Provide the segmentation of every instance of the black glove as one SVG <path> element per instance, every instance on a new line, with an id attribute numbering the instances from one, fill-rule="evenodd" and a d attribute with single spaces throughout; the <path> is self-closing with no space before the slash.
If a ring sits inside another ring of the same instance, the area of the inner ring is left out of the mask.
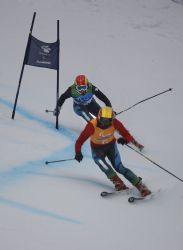
<path id="1" fill-rule="evenodd" d="M 132 142 L 132 144 L 134 144 L 141 152 L 143 150 L 144 146 L 143 145 L 139 143 L 134 139 Z"/>
<path id="2" fill-rule="evenodd" d="M 121 137 L 117 139 L 117 143 L 120 144 L 124 145 L 128 143 L 128 142 L 125 138 Z"/>
<path id="3" fill-rule="evenodd" d="M 58 116 L 60 113 L 61 107 L 59 106 L 55 108 L 53 112 L 54 117 L 55 116 Z"/>
<path id="4" fill-rule="evenodd" d="M 75 159 L 76 160 L 79 162 L 81 162 L 83 158 L 83 156 L 81 152 L 78 152 L 77 154 L 76 152 Z"/>

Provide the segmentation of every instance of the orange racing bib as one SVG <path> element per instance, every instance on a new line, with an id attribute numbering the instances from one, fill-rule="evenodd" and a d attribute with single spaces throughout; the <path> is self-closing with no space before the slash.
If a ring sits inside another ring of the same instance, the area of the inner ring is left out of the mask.
<path id="1" fill-rule="evenodd" d="M 103 129 L 102 129 L 98 127 L 97 126 L 97 119 L 93 119 L 90 121 L 94 127 L 94 132 L 91 137 L 91 139 L 92 143 L 100 145 L 107 144 L 114 140 L 115 137 L 114 136 L 115 129 L 113 125 L 113 123 L 109 128 Z"/>

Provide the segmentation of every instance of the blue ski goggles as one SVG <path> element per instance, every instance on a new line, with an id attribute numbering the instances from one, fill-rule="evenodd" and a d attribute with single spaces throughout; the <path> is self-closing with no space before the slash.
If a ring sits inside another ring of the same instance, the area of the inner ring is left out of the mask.
<path id="1" fill-rule="evenodd" d="M 76 87 L 77 91 L 81 92 L 82 91 L 87 91 L 88 87 L 87 85 L 77 85 Z"/>

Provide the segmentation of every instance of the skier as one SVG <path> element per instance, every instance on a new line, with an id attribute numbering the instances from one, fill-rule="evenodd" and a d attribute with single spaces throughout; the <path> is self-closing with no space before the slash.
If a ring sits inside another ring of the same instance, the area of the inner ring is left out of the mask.
<path id="1" fill-rule="evenodd" d="M 111 108 L 111 103 L 107 97 L 96 87 L 91 83 L 90 83 L 85 75 L 78 75 L 75 80 L 73 85 L 72 85 L 62 94 L 58 100 L 56 107 L 53 112 L 53 115 L 57 116 L 60 112 L 62 106 L 66 99 L 70 98 L 71 96 L 73 99 L 73 108 L 76 114 L 84 118 L 87 122 L 94 118 L 93 117 L 93 116 L 97 116 L 100 109 L 101 108 L 99 104 L 95 101 L 94 96 L 94 95 L 99 99 L 104 102 L 106 106 L 110 106 Z"/>
<path id="2" fill-rule="evenodd" d="M 117 142 L 122 145 L 126 144 L 131 143 L 141 150 L 143 146 L 137 142 L 120 121 L 115 118 L 115 115 L 111 107 L 104 107 L 101 108 L 97 117 L 93 119 L 89 122 L 81 133 L 77 140 L 75 144 L 75 158 L 78 162 L 82 161 L 83 157 L 81 150 L 83 144 L 90 136 L 90 142 L 92 154 L 93 159 L 99 167 L 114 184 L 117 191 L 123 190 L 127 189 L 127 187 L 114 170 L 121 174 L 134 186 L 139 190 L 142 197 L 148 196 L 152 192 L 142 182 L 142 178 L 135 175 L 131 170 L 127 168 L 122 164 L 120 155 L 117 147 L 116 140 L 114 136 L 114 132 L 118 131 L 122 137 L 118 138 Z M 106 156 L 110 162 L 110 165 L 106 160 Z"/>

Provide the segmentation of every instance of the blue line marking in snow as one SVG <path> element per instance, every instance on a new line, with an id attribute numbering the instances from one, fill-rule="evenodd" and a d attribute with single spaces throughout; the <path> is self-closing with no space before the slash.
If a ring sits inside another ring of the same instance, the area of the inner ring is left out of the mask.
<path id="1" fill-rule="evenodd" d="M 54 122 L 47 121 L 34 114 L 33 114 L 29 111 L 24 108 L 17 106 L 16 108 L 16 112 L 30 120 L 36 121 L 37 122 L 41 124 L 45 127 L 49 129 L 54 130 Z M 61 129 L 57 130 L 54 131 L 62 134 L 72 140 L 72 141 L 75 140 L 76 136 L 76 134 L 72 131 L 66 128 L 62 127 Z M 13 103 L 0 97 L 0 103 L 1 103 L 6 106 L 12 109 L 13 109 Z"/>
<path id="2" fill-rule="evenodd" d="M 7 184 L 14 185 L 17 181 L 22 180 L 33 172 L 35 173 L 40 170 L 43 169 L 44 163 L 43 159 L 38 161 L 30 161 L 20 166 L 15 167 L 10 170 L 3 172 L 0 173 L 0 180 L 1 194 L 3 190 L 3 186 L 7 187 Z M 8 206 L 23 210 L 30 213 L 35 214 L 42 216 L 64 221 L 76 224 L 81 224 L 81 222 L 77 220 L 58 214 L 51 212 L 46 211 L 41 209 L 35 208 L 25 204 L 8 199 L 1 196 L 0 197 L 0 203 L 8 205 Z"/>
<path id="3" fill-rule="evenodd" d="M 3 187 L 3 186 L 7 186 L 7 184 L 13 185 L 13 184 L 21 179 L 22 179 L 30 174 L 30 172 L 35 172 L 42 170 L 44 171 L 45 166 L 46 168 L 45 162 L 45 158 L 41 159 L 32 161 L 28 161 L 24 163 L 21 165 L 14 166 L 14 167 L 6 171 L 1 171 L 0 174 L 0 184 L 1 192 Z M 67 157 L 64 152 L 69 153 L 71 146 L 69 146 L 62 151 L 62 157 Z M 63 161 L 62 166 L 63 167 L 67 167 L 67 163 Z M 52 157 L 53 158 L 55 158 L 55 156 L 51 155 L 48 159 Z M 58 155 L 59 151 L 58 151 L 54 154 Z M 57 167 L 59 166 L 57 163 Z"/>
<path id="4" fill-rule="evenodd" d="M 13 108 L 13 104 L 9 101 L 4 99 L 5 98 L 0 97 L 0 102 L 4 105 L 10 108 Z"/>
<path id="5" fill-rule="evenodd" d="M 14 167 L 7 171 L 0 172 L 0 181 L 1 191 L 2 193 L 2 188 L 8 184 L 12 184 L 34 172 L 40 171 L 44 165 L 45 159 L 40 159 L 42 160 L 29 161 L 23 164 L 18 166 L 14 166 Z M 52 218 L 55 219 L 65 221 L 76 224 L 81 224 L 81 222 L 77 220 L 72 219 L 62 215 L 36 208 L 30 206 L 25 204 L 8 199 L 0 195 L 0 203 L 19 209 L 23 210 L 30 213 Z M 45 120 L 25 109 L 17 106 L 16 112 L 30 120 L 33 120 L 39 123 L 45 127 L 52 130 L 54 129 L 54 123 L 49 121 L 45 121 Z M 73 144 L 66 148 L 56 152 L 47 157 L 49 159 L 58 157 L 59 152 L 62 158 L 67 157 L 71 151 L 73 154 Z M 55 130 L 54 132 L 60 133 L 69 138 L 73 142 L 76 138 L 76 133 L 66 128 L 62 127 L 59 131 Z M 0 103 L 8 107 L 13 109 L 13 105 L 11 102 L 0 97 Z M 62 163 L 62 166 L 67 166 L 67 163 Z"/>
<path id="6" fill-rule="evenodd" d="M 77 220 L 64 216 L 63 215 L 52 212 L 46 211 L 41 209 L 35 208 L 31 206 L 18 202 L 5 198 L 1 196 L 0 197 L 0 203 L 3 204 L 19 209 L 23 210 L 32 214 L 41 215 L 39 216 L 49 217 L 53 219 L 60 220 L 75 224 L 81 224 L 81 222 Z"/>

